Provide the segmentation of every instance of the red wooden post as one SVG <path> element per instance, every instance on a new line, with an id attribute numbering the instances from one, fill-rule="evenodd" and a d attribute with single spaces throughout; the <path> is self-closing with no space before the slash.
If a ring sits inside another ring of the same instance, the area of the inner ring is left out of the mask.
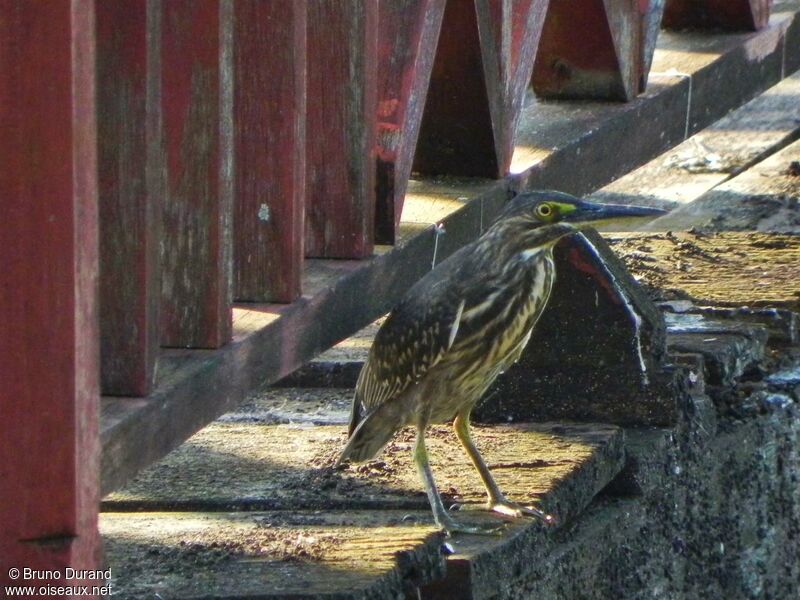
<path id="1" fill-rule="evenodd" d="M 232 135 L 230 85 L 222 86 L 222 61 L 230 59 L 230 41 L 222 42 L 223 35 L 230 36 L 231 4 L 222 0 L 171 0 L 162 4 L 162 96 L 167 172 L 167 194 L 164 205 L 162 270 L 161 341 L 164 346 L 213 348 L 224 345 L 231 335 L 230 272 L 232 191 L 231 140 Z"/>
<path id="2" fill-rule="evenodd" d="M 319 257 L 361 258 L 372 254 L 374 239 L 375 189 L 375 133 L 377 90 L 377 0 L 316 0 L 308 4 L 307 168 L 306 211 L 306 256 Z"/>
<path id="3" fill-rule="evenodd" d="M 0 227 L 0 379 L 0 586 L 11 583 L 10 568 L 52 569 L 64 574 L 66 568 L 98 569 L 100 564 L 100 543 L 97 528 L 99 452 L 98 422 L 97 227 L 96 135 L 94 91 L 94 3 L 90 0 L 52 0 L 44 3 L 21 0 L 0 0 L 0 201 L 2 205 Z M 28 581 L 25 585 L 39 585 L 53 581 Z"/>
<path id="4" fill-rule="evenodd" d="M 676 29 L 699 27 L 717 27 L 736 30 L 756 30 L 764 27 L 768 24 L 772 0 L 666 0 L 666 5 L 663 23 L 664 27 Z"/>
<path id="5" fill-rule="evenodd" d="M 514 132 L 531 72 L 547 4 L 545 0 L 513 0 L 509 2 L 495 2 L 491 0 L 448 0 L 446 7 L 414 164 L 414 169 L 427 173 L 445 173 L 470 176 L 497 177 L 507 174 L 513 152 Z"/>
<path id="6" fill-rule="evenodd" d="M 445 4 L 445 0 L 384 0 L 379 3 L 379 40 L 377 138 L 376 207 L 376 242 L 394 244 L 396 227 L 399 223 L 424 107 Z"/>
<path id="7" fill-rule="evenodd" d="M 148 59 L 156 58 L 147 48 L 147 0 L 104 0 L 96 6 L 97 60 L 98 169 L 100 234 L 100 293 L 101 387 L 103 395 L 146 395 L 151 388 L 158 345 L 159 261 L 160 202 L 163 191 L 162 182 L 158 181 L 159 165 L 147 165 L 153 154 L 148 148 L 148 142 L 157 149 L 159 114 L 158 86 L 152 86 L 148 98 Z"/>
<path id="8" fill-rule="evenodd" d="M 658 31 L 658 24 L 663 11 L 663 2 L 659 0 L 551 0 L 533 74 L 533 87 L 538 96 L 553 98 L 587 98 L 609 100 L 630 100 L 644 89 Z"/>
<path id="9" fill-rule="evenodd" d="M 235 171 L 234 238 L 234 297 L 239 300 L 291 302 L 300 295 L 303 257 L 305 172 L 306 2 L 265 2 L 258 0 L 239 0 L 234 5 L 234 167 Z"/>

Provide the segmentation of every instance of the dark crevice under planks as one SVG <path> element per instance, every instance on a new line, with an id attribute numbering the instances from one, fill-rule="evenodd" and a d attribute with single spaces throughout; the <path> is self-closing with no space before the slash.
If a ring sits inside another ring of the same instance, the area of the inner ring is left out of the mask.
<path id="1" fill-rule="evenodd" d="M 401 228 L 400 240 L 394 249 L 379 248 L 377 257 L 364 261 L 308 260 L 304 275 L 304 296 L 289 305 L 238 305 L 234 310 L 233 342 L 217 351 L 166 350 L 160 354 L 156 389 L 146 399 L 104 398 L 102 430 L 103 456 L 101 476 L 103 491 L 111 491 L 238 402 L 255 387 L 273 382 L 387 311 L 407 288 L 437 262 L 480 234 L 509 195 L 509 189 L 552 187 L 575 193 L 592 191 L 682 141 L 685 136 L 712 123 L 800 66 L 800 3 L 793 1 L 776 5 L 770 28 L 752 34 L 663 34 L 658 44 L 648 91 L 629 104 L 569 103 L 526 103 L 518 130 L 513 175 L 498 182 L 441 179 L 414 183 L 405 209 L 418 216 Z M 447 233 L 437 237 L 430 223 L 443 222 Z M 688 129 L 685 120 L 690 88 L 692 93 Z M 429 208 L 437 217 L 428 220 Z"/>

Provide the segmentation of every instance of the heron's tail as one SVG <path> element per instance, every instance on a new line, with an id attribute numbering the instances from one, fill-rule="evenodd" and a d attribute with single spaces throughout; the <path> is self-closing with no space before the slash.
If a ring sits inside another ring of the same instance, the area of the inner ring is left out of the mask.
<path id="1" fill-rule="evenodd" d="M 405 425 L 405 421 L 402 417 L 402 410 L 399 402 L 389 402 L 376 409 L 359 422 L 351 417 L 351 432 L 350 437 L 337 462 L 338 465 L 347 460 L 354 462 L 362 462 L 372 459 L 379 454 L 399 428 Z M 355 407 L 352 414 L 356 414 Z"/>

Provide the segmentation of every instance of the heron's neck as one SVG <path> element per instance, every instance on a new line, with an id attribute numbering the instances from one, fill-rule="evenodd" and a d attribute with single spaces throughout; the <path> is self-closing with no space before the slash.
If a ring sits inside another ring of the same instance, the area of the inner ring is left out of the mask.
<path id="1" fill-rule="evenodd" d="M 515 223 L 504 226 L 501 222 L 488 231 L 485 237 L 487 245 L 495 249 L 497 260 L 505 262 L 521 258 L 525 259 L 532 258 L 540 252 L 551 253 L 554 245 L 563 237 L 576 231 L 574 227 L 566 223 L 522 227 Z"/>

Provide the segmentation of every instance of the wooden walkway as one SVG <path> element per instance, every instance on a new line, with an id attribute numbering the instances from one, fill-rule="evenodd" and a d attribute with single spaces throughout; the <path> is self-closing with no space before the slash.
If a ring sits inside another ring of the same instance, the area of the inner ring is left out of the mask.
<path id="1" fill-rule="evenodd" d="M 206 428 L 104 500 L 101 526 L 117 590 L 132 596 L 306 598 L 418 597 L 428 599 L 487 598 L 506 589 L 520 574 L 570 563 L 561 545 L 578 530 L 591 537 L 591 518 L 605 506 L 603 496 L 636 498 L 650 465 L 630 460 L 632 455 L 659 465 L 673 430 L 666 422 L 659 428 L 626 428 L 593 423 L 521 423 L 476 426 L 475 438 L 505 491 L 514 499 L 532 502 L 558 517 L 558 525 L 549 529 L 527 519 L 513 522 L 475 510 L 482 502 L 481 486 L 448 426 L 432 427 L 430 442 L 431 460 L 446 501 L 463 505 L 458 518 L 477 523 L 508 523 L 502 535 L 442 537 L 433 527 L 427 502 L 411 461 L 413 431 L 400 432 L 375 462 L 335 469 L 332 465 L 346 438 L 344 428 L 353 385 L 380 320 L 331 348 L 277 387 L 251 396 L 243 405 Z M 795 171 L 800 108 L 795 101 L 797 74 L 690 140 L 594 193 L 594 198 L 642 202 L 678 208 L 637 232 L 605 232 L 604 237 L 662 312 L 666 325 L 666 362 L 678 366 L 683 394 L 713 413 L 706 389 L 728 389 L 768 356 L 800 342 L 800 223 L 796 204 L 779 202 L 800 195 L 800 176 Z M 733 128 L 762 122 L 742 146 L 722 146 Z M 530 411 L 565 400 L 551 389 L 551 395 L 535 394 Z M 662 439 L 642 457 L 639 446 L 645 437 Z M 717 169 L 703 161 L 730 161 Z M 644 510 L 631 500 L 630 512 Z M 755 197 L 760 210 L 750 210 Z M 616 526 L 627 527 L 624 517 Z"/>
<path id="2" fill-rule="evenodd" d="M 381 316 L 430 268 L 483 232 L 513 192 L 545 187 L 676 208 L 649 233 L 609 237 L 652 287 L 676 285 L 660 297 L 688 330 L 677 345 L 661 312 L 596 233 L 559 247 L 561 281 L 576 285 L 561 297 L 572 320 L 572 346 L 550 340 L 563 357 L 590 364 L 603 347 L 619 359 L 592 382 L 553 370 L 492 390 L 507 402 L 479 415 L 505 424 L 480 431 L 513 493 L 539 501 L 563 519 L 549 549 L 603 487 L 623 477 L 624 435 L 611 425 L 510 425 L 506 421 L 581 419 L 624 426 L 672 426 L 685 389 L 733 381 L 763 356 L 768 339 L 797 340 L 792 276 L 771 278 L 746 260 L 705 259 L 727 248 L 791 268 L 797 252 L 792 239 L 706 235 L 705 227 L 793 232 L 797 193 L 792 166 L 797 159 L 796 73 L 800 66 L 800 3 L 796 0 L 732 0 L 722 9 L 698 12 L 680 0 L 588 0 L 577 13 L 574 2 L 409 0 L 398 2 L 125 2 L 5 0 L 0 6 L 0 113 L 7 208 L 1 221 L 0 378 L 4 382 L 0 558 L 43 569 L 99 566 L 103 557 L 96 522 L 99 498 L 109 493 L 103 525 L 119 581 L 135 585 L 119 565 L 142 564 L 170 582 L 141 579 L 146 588 L 187 596 L 204 592 L 189 563 L 224 569 L 226 562 L 274 582 L 274 594 L 303 593 L 303 572 L 351 594 L 449 596 L 451 585 L 479 596 L 492 589 L 485 565 L 509 579 L 522 570 L 518 543 L 531 552 L 544 533 L 521 522 L 493 542 L 460 540 L 444 550 L 426 523 L 428 513 L 404 462 L 368 465 L 365 472 L 331 471 L 327 463 L 338 446 L 341 399 L 329 390 L 312 395 L 320 427 L 286 431 L 277 415 L 302 422 L 310 396 L 297 388 L 249 425 L 241 413 L 199 434 L 202 460 L 183 456 L 181 444 L 252 393 L 282 378 Z M 747 292 L 714 309 L 721 320 L 746 317 L 746 327 L 724 334 L 710 351 L 698 336 L 708 315 L 691 300 L 719 302 L 708 276 L 716 270 L 733 286 L 737 271 L 762 273 L 757 308 L 739 309 Z M 615 326 L 614 350 L 583 334 L 593 309 Z M 443 473 L 455 483 L 450 496 L 474 504 L 477 494 L 455 461 Z M 193 475 L 162 495 L 147 466 L 164 476 L 176 469 Z M 686 21 L 716 28 L 711 31 L 658 31 L 664 7 L 666 20 L 680 29 Z M 566 400 L 530 408 L 530 391 L 542 397 L 549 388 Z M 176 578 L 147 561 L 162 555 L 183 569 Z M 357 582 L 341 575 L 358 554 L 366 567 Z M 316 518 L 334 533 L 307 536 L 303 529 Z M 377 550 L 362 530 L 370 524 L 387 538 Z M 207 439 L 215 430 L 243 444 L 241 450 Z M 241 581 L 227 581 L 217 595 L 233 595 Z M 352 378 L 357 360 L 331 371 Z M 220 524 L 227 522 L 245 537 L 241 545 Z M 682 256 L 674 279 L 667 252 Z M 199 532 L 188 549 L 172 542 Z M 545 463 L 510 456 L 543 453 Z M 728 114 L 769 89 L 742 113 Z M 223 488 L 205 475 L 212 463 Z M 274 484 L 262 487 L 266 463 Z M 298 505 L 303 523 L 289 518 Z M 11 575 L 2 563 L 0 585 Z"/>
<path id="3" fill-rule="evenodd" d="M 219 415 L 235 406 L 249 390 L 278 380 L 343 338 L 358 330 L 388 310 L 401 294 L 429 269 L 432 261 L 439 261 L 480 234 L 505 201 L 509 189 L 556 188 L 579 194 L 591 192 L 670 148 L 710 124 L 800 67 L 800 26 L 794 2 L 776 5 L 770 27 L 757 33 L 704 35 L 663 32 L 656 47 L 649 87 L 643 95 L 626 104 L 527 102 L 523 108 L 511 168 L 512 174 L 498 182 L 444 178 L 412 180 L 395 248 L 377 247 L 377 257 L 362 261 L 307 260 L 303 273 L 303 297 L 290 304 L 234 305 L 233 342 L 217 351 L 161 350 L 156 387 L 148 397 L 139 399 L 108 397 L 103 398 L 102 439 L 102 490 L 111 491 Z M 447 233 L 440 237 L 432 224 L 442 224 Z"/>

